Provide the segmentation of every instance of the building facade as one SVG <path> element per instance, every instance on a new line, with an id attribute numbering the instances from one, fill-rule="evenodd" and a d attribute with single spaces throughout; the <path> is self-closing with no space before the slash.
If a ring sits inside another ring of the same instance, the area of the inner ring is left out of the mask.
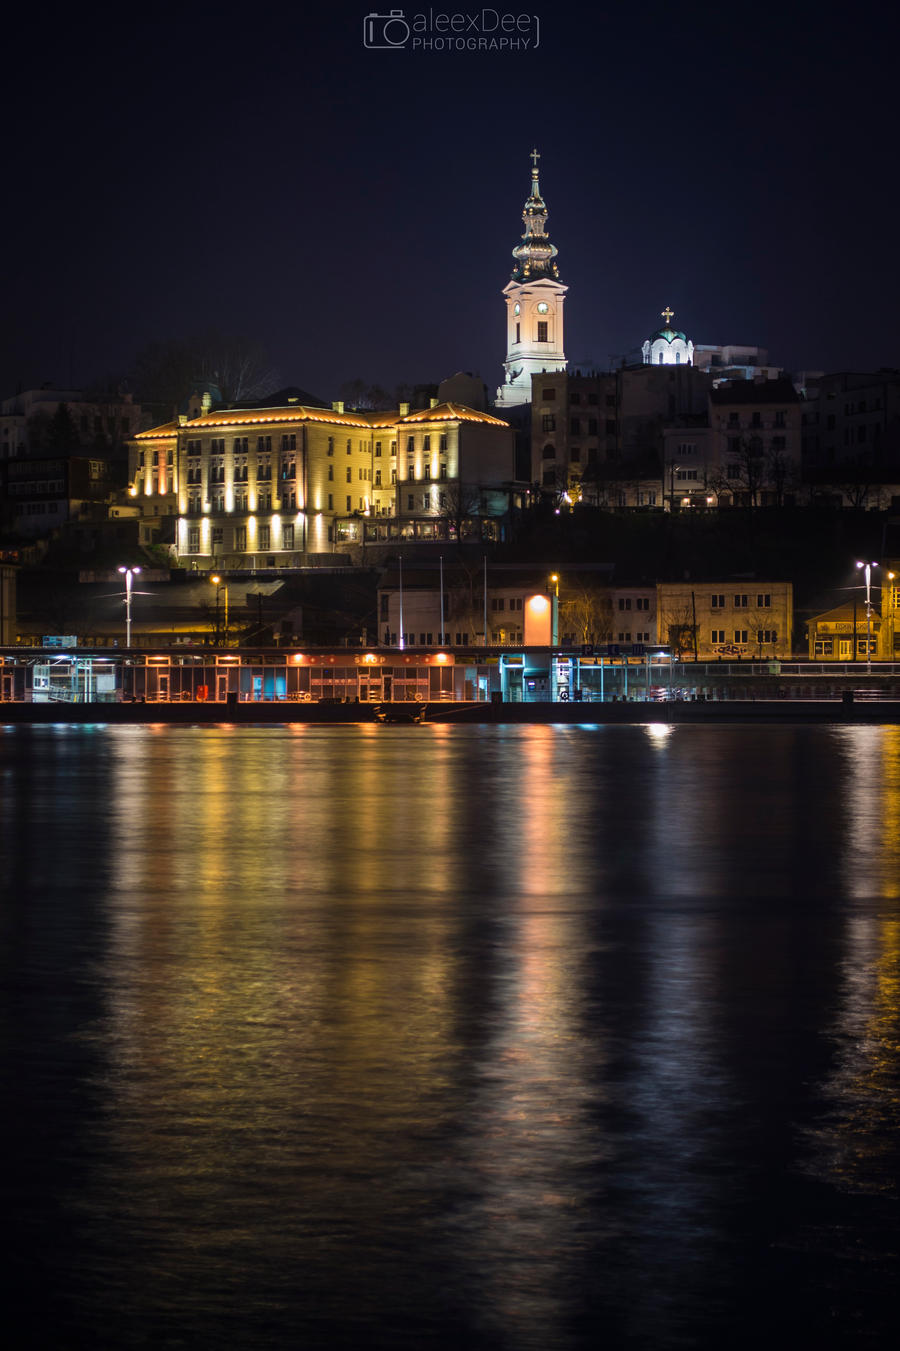
<path id="1" fill-rule="evenodd" d="M 540 157 L 535 149 L 532 153 L 531 191 L 523 210 L 524 231 L 521 241 L 512 251 L 516 262 L 510 280 L 504 289 L 507 311 L 507 353 L 504 365 L 504 382 L 497 392 L 496 406 L 500 409 L 526 404 L 531 400 L 532 377 L 540 372 L 565 370 L 564 333 L 564 304 L 567 287 L 560 282 L 555 259 L 559 251 L 549 240 L 546 230 L 548 211 L 541 195 L 537 162 Z"/>
<path id="2" fill-rule="evenodd" d="M 141 505 L 144 518 L 159 521 L 157 536 L 184 566 L 258 569 L 300 565 L 308 556 L 332 553 L 344 546 L 388 541 L 496 537 L 513 488 L 513 430 L 501 419 L 454 404 L 435 404 L 431 408 L 410 413 L 407 405 L 391 413 L 348 412 L 339 403 L 330 410 L 300 404 L 260 409 L 223 409 L 183 418 L 139 434 L 130 445 L 130 496 Z"/>
<path id="3" fill-rule="evenodd" d="M 674 656 L 709 660 L 713 659 L 746 660 L 791 658 L 793 636 L 793 590 L 792 583 L 733 579 L 728 581 L 665 583 L 657 585 L 657 624 L 659 642 L 669 646 Z"/>

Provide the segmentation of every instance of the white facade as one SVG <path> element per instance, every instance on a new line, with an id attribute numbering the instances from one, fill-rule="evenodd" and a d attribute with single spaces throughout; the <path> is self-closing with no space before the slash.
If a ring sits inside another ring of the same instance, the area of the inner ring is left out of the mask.
<path id="1" fill-rule="evenodd" d="M 642 346 L 642 355 L 644 364 L 661 365 L 693 365 L 694 346 L 684 333 L 670 328 L 670 322 L 675 313 L 668 307 L 660 314 L 666 321 L 666 327 L 657 330 Z"/>
<path id="2" fill-rule="evenodd" d="M 530 403 L 532 375 L 565 369 L 567 364 L 564 349 L 564 303 L 567 287 L 560 282 L 555 261 L 558 251 L 546 235 L 547 208 L 540 194 L 537 164 L 538 154 L 534 150 L 531 189 L 523 211 L 524 232 L 521 243 L 512 250 L 517 263 L 504 290 L 507 308 L 507 353 L 504 365 L 504 382 L 497 392 L 497 407 L 504 408 Z"/>

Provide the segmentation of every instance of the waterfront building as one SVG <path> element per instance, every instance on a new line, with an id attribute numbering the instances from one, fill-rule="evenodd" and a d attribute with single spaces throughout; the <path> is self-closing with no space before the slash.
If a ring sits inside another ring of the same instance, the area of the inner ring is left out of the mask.
<path id="1" fill-rule="evenodd" d="M 160 518 L 145 530 L 167 544 L 180 566 L 260 569 L 299 566 L 312 557 L 367 543 L 499 537 L 514 488 L 513 430 L 500 418 L 453 403 L 432 401 L 432 407 L 411 412 L 407 404 L 392 412 L 348 411 L 340 402 L 326 409 L 291 402 L 281 407 L 211 409 L 140 433 L 130 444 L 130 495 L 141 504 L 145 520 Z M 172 518 L 166 539 L 164 517 Z"/>
<path id="2" fill-rule="evenodd" d="M 747 660 L 791 658 L 794 622 L 792 583 L 751 579 L 731 579 L 726 581 L 686 581 L 682 583 L 660 583 L 657 587 L 657 625 L 659 641 L 668 645 L 675 656 L 708 660 L 712 659 Z"/>
<path id="3" fill-rule="evenodd" d="M 545 372 L 565 370 L 567 364 L 564 349 L 564 304 L 567 288 L 559 279 L 556 246 L 550 242 L 546 228 L 548 211 L 541 194 L 538 165 L 539 155 L 535 149 L 532 153 L 531 189 L 522 212 L 524 230 L 520 243 L 512 250 L 516 265 L 504 290 L 507 314 L 507 352 L 504 364 L 504 380 L 497 392 L 496 407 L 501 410 L 528 404 L 531 400 L 533 376 Z"/>

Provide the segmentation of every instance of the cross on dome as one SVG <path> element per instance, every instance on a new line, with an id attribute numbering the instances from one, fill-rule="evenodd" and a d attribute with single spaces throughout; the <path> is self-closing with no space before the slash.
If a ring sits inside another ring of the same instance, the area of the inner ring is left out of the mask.
<path id="1" fill-rule="evenodd" d="M 668 306 L 661 312 L 661 317 L 663 317 L 668 325 L 670 324 L 675 312 Z"/>

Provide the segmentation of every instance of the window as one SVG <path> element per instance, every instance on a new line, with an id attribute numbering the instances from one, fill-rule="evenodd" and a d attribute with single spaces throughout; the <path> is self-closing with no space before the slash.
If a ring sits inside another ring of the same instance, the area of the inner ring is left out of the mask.
<path id="1" fill-rule="evenodd" d="M 415 504 L 415 499 L 413 494 L 409 494 L 407 500 L 408 505 L 407 509 L 411 511 L 414 510 Z"/>
<path id="2" fill-rule="evenodd" d="M 518 321 L 515 326 L 515 340 L 514 340 L 516 344 L 520 343 L 520 324 Z"/>
<path id="3" fill-rule="evenodd" d="M 329 464 L 328 468 L 328 472 L 327 476 L 329 482 L 334 480 L 334 466 Z"/>
<path id="4" fill-rule="evenodd" d="M 407 440 L 407 454 L 410 455 L 414 454 L 415 448 L 415 442 L 413 436 L 409 436 Z"/>
<path id="5" fill-rule="evenodd" d="M 740 480 L 741 474 L 740 465 L 735 463 L 729 463 L 726 468 L 726 477 L 730 480 Z"/>
<path id="6" fill-rule="evenodd" d="M 327 451 L 327 455 L 330 457 L 334 455 L 334 437 L 330 436 L 328 439 Z"/>
<path id="7" fill-rule="evenodd" d="M 676 480 L 680 482 L 683 481 L 698 481 L 699 470 L 695 469 L 679 469 L 676 473 Z"/>
<path id="8" fill-rule="evenodd" d="M 556 397 L 556 388 L 544 388 L 542 397 L 544 401 L 555 401 Z"/>
<path id="9" fill-rule="evenodd" d="M 580 462 L 580 448 L 576 446 L 577 447 L 572 447 L 570 454 L 570 459 L 572 463 L 576 463 Z"/>
<path id="10" fill-rule="evenodd" d="M 576 435 L 580 434 L 580 417 L 570 417 L 570 433 Z"/>
<path id="11" fill-rule="evenodd" d="M 293 550 L 294 546 L 294 524 L 284 524 L 282 528 L 282 547 L 286 550 Z"/>
<path id="12" fill-rule="evenodd" d="M 784 411 L 776 411 L 774 423 L 775 427 L 782 428 L 786 426 L 786 415 Z"/>
<path id="13" fill-rule="evenodd" d="M 554 431 L 556 422 L 554 414 L 542 414 L 542 430 L 545 432 Z"/>
<path id="14" fill-rule="evenodd" d="M 734 608 L 747 608 L 748 602 L 748 594 L 734 594 Z"/>
<path id="15" fill-rule="evenodd" d="M 638 610 L 649 611 L 650 605 L 649 597 L 637 597 L 635 600 L 635 609 Z"/>
<path id="16" fill-rule="evenodd" d="M 447 467 L 446 463 L 441 463 L 440 466 L 439 475 L 441 480 L 447 480 Z"/>
<path id="17" fill-rule="evenodd" d="M 725 644 L 725 630 L 717 629 L 711 630 L 711 644 Z"/>
<path id="18" fill-rule="evenodd" d="M 598 420 L 595 418 L 588 418 L 588 434 L 592 436 L 597 435 L 598 429 Z"/>
<path id="19" fill-rule="evenodd" d="M 346 469 L 346 481 L 351 483 L 352 479 L 352 467 L 348 466 Z"/>
<path id="20" fill-rule="evenodd" d="M 711 595 L 711 608 L 725 608 L 725 595 L 721 593 Z"/>
<path id="21" fill-rule="evenodd" d="M 224 541 L 224 529 L 221 527 L 213 527 L 211 531 L 211 541 L 214 548 L 217 546 L 222 546 Z"/>
<path id="22" fill-rule="evenodd" d="M 617 642 L 632 642 L 632 635 L 631 631 L 620 631 L 617 636 Z"/>
<path id="23" fill-rule="evenodd" d="M 548 342 L 548 321 L 538 321 L 537 326 L 537 342 Z"/>
<path id="24" fill-rule="evenodd" d="M 190 526 L 188 532 L 188 553 L 199 553 L 200 543 L 200 531 L 199 526 Z"/>
<path id="25" fill-rule="evenodd" d="M 746 644 L 748 641 L 748 630 L 735 630 L 734 632 L 734 638 L 733 640 L 735 644 Z"/>
<path id="26" fill-rule="evenodd" d="M 768 593 L 759 593 L 757 596 L 757 608 L 771 608 L 771 595 Z"/>
<path id="27" fill-rule="evenodd" d="M 739 414 L 735 411 L 730 411 L 728 417 L 728 427 L 739 427 Z"/>
<path id="28" fill-rule="evenodd" d="M 352 453 L 352 441 L 349 437 L 346 442 L 346 454 L 349 455 Z"/>
<path id="29" fill-rule="evenodd" d="M 768 644 L 777 642 L 777 631 L 766 629 L 758 630 L 757 637 L 758 644 Z"/>
<path id="30" fill-rule="evenodd" d="M 375 486 L 381 486 L 382 482 L 382 472 L 380 468 L 375 471 Z"/>
<path id="31" fill-rule="evenodd" d="M 448 449 L 448 433 L 442 433 L 439 437 L 439 452 L 443 454 L 447 453 Z"/>
<path id="32" fill-rule="evenodd" d="M 631 598 L 624 598 L 620 597 L 618 600 L 618 607 L 619 611 L 630 611 L 632 607 L 632 602 Z"/>
<path id="33" fill-rule="evenodd" d="M 333 494 L 329 493 L 327 498 L 327 502 L 328 510 L 333 510 Z"/>
<path id="34" fill-rule="evenodd" d="M 240 526 L 235 529 L 235 549 L 239 552 L 246 551 L 247 545 L 247 530 L 245 526 Z"/>

